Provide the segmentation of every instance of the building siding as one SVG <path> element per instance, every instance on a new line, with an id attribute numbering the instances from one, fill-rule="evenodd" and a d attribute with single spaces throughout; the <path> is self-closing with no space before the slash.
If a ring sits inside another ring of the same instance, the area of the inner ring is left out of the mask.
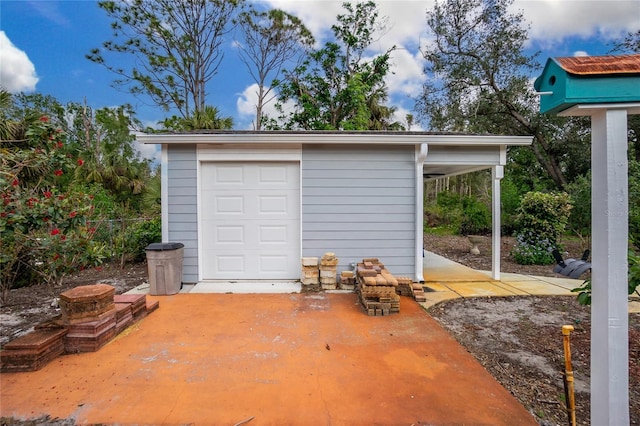
<path id="1" fill-rule="evenodd" d="M 330 145 L 304 145 L 302 153 L 301 177 L 302 185 L 302 256 L 321 256 L 326 252 L 335 252 L 339 260 L 339 271 L 350 269 L 351 262 L 358 262 L 367 257 L 378 257 L 394 275 L 415 277 L 415 199 L 416 195 L 415 170 L 415 152 L 413 146 L 380 146 Z"/>
<path id="2" fill-rule="evenodd" d="M 167 205 L 169 216 L 168 231 L 169 241 L 180 242 L 184 244 L 183 275 L 182 281 L 186 283 L 198 283 L 198 254 L 197 179 L 197 162 L 196 145 L 169 145 L 167 170 L 168 176 L 168 200 Z"/>

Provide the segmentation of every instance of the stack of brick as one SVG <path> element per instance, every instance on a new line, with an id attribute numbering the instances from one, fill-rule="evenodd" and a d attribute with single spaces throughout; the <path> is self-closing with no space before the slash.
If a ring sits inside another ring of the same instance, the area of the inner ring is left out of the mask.
<path id="1" fill-rule="evenodd" d="M 337 270 L 338 260 L 335 255 L 335 254 L 331 252 L 326 252 L 323 256 L 320 261 L 320 283 L 323 290 L 335 290 L 337 287 Z"/>
<path id="2" fill-rule="evenodd" d="M 412 285 L 413 283 L 411 279 L 407 277 L 396 277 L 397 283 L 398 281 L 397 293 L 402 296 L 409 297 L 414 297 L 413 289 Z"/>
<path id="3" fill-rule="evenodd" d="M 71 353 L 96 351 L 116 335 L 116 309 L 114 301 L 115 288 L 106 284 L 97 284 L 95 285 L 79 286 L 60 294 L 60 306 L 62 313 L 62 322 L 66 327 L 68 332 L 65 338 L 65 351 Z"/>
<path id="4" fill-rule="evenodd" d="M 36 325 L 34 331 L 6 344 L 0 354 L 0 371 L 5 372 L 30 371 L 38 370 L 56 357 L 66 352 L 72 353 L 96 351 L 133 322 L 141 319 L 159 307 L 159 301 L 147 301 L 144 294 L 115 295 L 115 289 L 111 286 L 104 284 L 80 286 L 60 294 L 61 315 L 43 323 Z"/>
<path id="5" fill-rule="evenodd" d="M 400 309 L 400 298 L 396 290 L 398 282 L 377 258 L 365 258 L 362 263 L 357 264 L 357 280 L 358 284 L 357 289 L 361 302 L 369 316 L 381 316 L 388 315 L 392 313 L 399 313 Z"/>
<path id="6" fill-rule="evenodd" d="M 131 304 L 125 303 L 115 303 L 116 311 L 116 334 L 118 334 L 124 330 L 133 323 L 133 316 L 131 306 Z"/>
<path id="7" fill-rule="evenodd" d="M 143 319 L 147 314 L 147 306 L 146 295 L 142 294 L 123 294 L 114 296 L 114 302 L 117 304 L 126 304 L 130 305 L 131 312 L 133 317 L 133 321 L 137 321 Z"/>
<path id="8" fill-rule="evenodd" d="M 423 285 L 419 283 L 412 283 L 413 296 L 416 301 L 419 302 L 426 302 L 427 300 Z"/>
<path id="9" fill-rule="evenodd" d="M 116 312 L 115 307 L 112 310 L 101 315 L 98 320 L 67 325 L 68 332 L 65 339 L 65 349 L 66 353 L 94 352 L 98 350 L 116 335 Z"/>
<path id="10" fill-rule="evenodd" d="M 64 337 L 68 331 L 64 328 L 53 328 L 37 329 L 6 344 L 0 354 L 0 372 L 16 372 L 35 371 L 41 368 L 55 358 L 64 353 L 65 349 Z"/>
<path id="11" fill-rule="evenodd" d="M 355 275 L 353 271 L 342 271 L 340 275 L 340 279 L 339 283 L 340 289 L 353 291 L 355 289 L 356 279 Z"/>
<path id="12" fill-rule="evenodd" d="M 418 283 L 413 283 L 412 279 L 408 277 L 397 277 L 398 285 L 397 290 L 398 294 L 404 296 L 411 297 L 419 302 L 425 302 L 427 299 L 422 285 Z"/>
<path id="13" fill-rule="evenodd" d="M 320 274 L 318 266 L 318 257 L 302 257 L 302 282 L 303 288 L 307 291 L 320 291 Z"/>

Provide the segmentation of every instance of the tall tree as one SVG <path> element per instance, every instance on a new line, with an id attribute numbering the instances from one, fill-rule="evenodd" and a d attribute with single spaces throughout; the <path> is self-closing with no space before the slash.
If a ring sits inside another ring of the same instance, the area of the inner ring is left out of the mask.
<path id="1" fill-rule="evenodd" d="M 291 71 L 284 71 L 284 80 L 273 83 L 279 89 L 279 100 L 277 106 L 281 113 L 280 121 L 282 127 L 289 129 L 350 129 L 354 130 L 379 129 L 398 129 L 402 125 L 391 121 L 394 109 L 383 105 L 388 98 L 385 77 L 389 71 L 390 58 L 395 46 L 370 60 L 364 59 L 371 45 L 376 41 L 376 37 L 385 31 L 385 20 L 380 18 L 375 2 L 369 1 L 355 4 L 343 3 L 346 13 L 337 16 L 337 24 L 332 26 L 335 41 L 327 42 L 322 49 L 311 52 L 304 62 Z M 292 102 L 295 106 L 293 111 L 285 111 L 285 105 Z"/>
<path id="2" fill-rule="evenodd" d="M 132 0 L 128 1 L 101 1 L 97 4 L 113 19 L 112 27 L 115 40 L 104 42 L 101 49 L 93 49 L 86 58 L 102 65 L 119 76 L 114 82 L 114 86 L 126 88 L 135 95 L 146 95 L 157 105 L 165 110 L 176 109 L 182 117 L 189 117 L 195 113 L 203 110 L 206 104 L 206 85 L 215 75 L 223 58 L 222 45 L 225 37 L 232 28 L 233 17 L 244 0 Z M 132 56 L 135 60 L 130 69 L 123 68 L 117 58 L 105 58 L 104 51 Z"/>
<path id="3" fill-rule="evenodd" d="M 266 103 L 273 99 L 272 87 L 268 85 L 268 79 L 277 79 L 283 66 L 289 61 L 297 57 L 312 46 L 315 41 L 311 33 L 297 17 L 278 9 L 274 9 L 267 11 L 259 11 L 252 8 L 240 14 L 238 20 L 242 41 L 239 45 L 239 55 L 257 86 L 256 120 L 254 124 L 255 130 L 261 130 L 262 124 L 263 108 Z"/>
<path id="4" fill-rule="evenodd" d="M 628 122 L 630 142 L 630 151 L 631 157 L 636 161 L 640 162 L 640 115 L 637 114 L 628 116 Z M 640 30 L 633 32 L 629 32 L 623 39 L 618 41 L 613 44 L 612 53 L 640 53 Z"/>
<path id="5" fill-rule="evenodd" d="M 76 145 L 81 159 L 85 162 L 83 167 L 76 169 L 76 177 L 88 183 L 97 183 L 106 189 L 114 198 L 116 202 L 128 204 L 136 209 L 141 199 L 141 194 L 150 175 L 150 167 L 149 160 L 141 159 L 139 154 L 134 145 L 135 137 L 131 132 L 131 128 L 141 127 L 134 114 L 130 105 L 93 110 L 85 104 L 68 104 L 67 109 L 67 116 L 73 120 L 69 130 L 69 142 Z"/>
<path id="6" fill-rule="evenodd" d="M 566 168 L 561 161 L 571 149 L 564 141 L 561 147 L 559 136 L 567 130 L 566 126 L 571 120 L 539 114 L 537 96 L 532 92 L 530 79 L 532 74 L 539 69 L 537 54 L 529 56 L 524 53 L 524 45 L 528 37 L 522 13 L 511 14 L 508 10 L 514 0 L 437 0 L 433 9 L 427 12 L 427 24 L 434 41 L 422 51 L 427 64 L 425 70 L 428 78 L 417 104 L 418 109 L 434 129 L 477 132 L 488 131 L 521 135 L 533 135 L 534 139 L 531 149 L 541 167 L 560 189 L 567 183 Z M 578 146 L 582 150 L 589 144 L 583 138 Z"/>

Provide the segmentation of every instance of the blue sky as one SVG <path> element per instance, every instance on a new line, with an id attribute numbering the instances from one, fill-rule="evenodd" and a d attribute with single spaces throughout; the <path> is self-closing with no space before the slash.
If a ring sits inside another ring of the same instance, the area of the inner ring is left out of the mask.
<path id="1" fill-rule="evenodd" d="M 34 92 L 51 95 L 64 103 L 86 101 L 92 107 L 114 106 L 129 103 L 135 106 L 139 118 L 145 123 L 152 124 L 162 119 L 166 113 L 110 86 L 115 76 L 102 67 L 85 59 L 85 54 L 111 38 L 110 20 L 94 1 L 86 0 L 65 1 L 43 0 L 1 0 L 0 5 L 0 85 L 14 92 Z M 541 51 L 541 62 L 553 56 L 572 56 L 577 54 L 600 55 L 609 53 L 612 41 L 640 28 L 640 0 L 515 0 L 514 9 L 523 11 L 526 20 L 531 23 L 529 49 Z M 395 0 L 377 1 L 381 14 L 389 18 L 389 31 L 378 41 L 376 48 L 381 51 L 394 44 L 400 48 L 393 55 L 394 74 L 389 76 L 390 103 L 398 108 L 398 118 L 413 110 L 413 98 L 418 94 L 424 78 L 419 47 L 430 43 L 425 34 L 425 12 L 432 7 L 433 1 Z M 211 82 L 207 103 L 218 107 L 224 116 L 233 116 L 236 129 L 251 129 L 253 91 L 251 78 L 237 56 L 231 37 L 225 43 L 225 58 L 218 73 Z M 269 7 L 278 7 L 299 16 L 321 43 L 325 42 L 337 14 L 342 13 L 341 1 L 323 0 L 272 0 L 260 2 Z"/>

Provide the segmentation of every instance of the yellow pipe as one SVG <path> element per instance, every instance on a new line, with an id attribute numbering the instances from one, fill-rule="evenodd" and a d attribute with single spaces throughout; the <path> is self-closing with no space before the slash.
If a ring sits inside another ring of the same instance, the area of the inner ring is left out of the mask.
<path id="1" fill-rule="evenodd" d="M 570 325 L 563 325 L 562 330 L 564 351 L 565 365 L 565 373 L 564 377 L 566 401 L 568 418 L 571 426 L 576 426 L 576 414 L 574 390 L 574 377 L 572 369 L 570 342 L 570 333 L 574 331 L 574 327 Z"/>

